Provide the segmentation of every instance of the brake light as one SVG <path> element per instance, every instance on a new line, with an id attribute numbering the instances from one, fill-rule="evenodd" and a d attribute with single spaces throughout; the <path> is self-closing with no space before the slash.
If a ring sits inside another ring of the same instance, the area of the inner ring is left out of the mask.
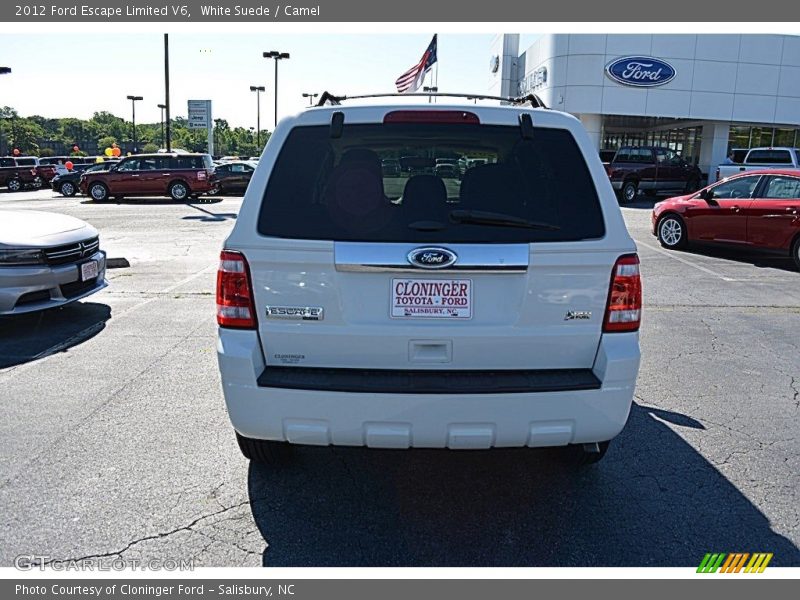
<path id="1" fill-rule="evenodd" d="M 640 262 L 636 254 L 621 256 L 616 262 L 612 274 L 603 328 L 604 332 L 624 332 L 637 331 L 640 326 L 642 302 L 642 291 L 639 266 Z"/>
<path id="2" fill-rule="evenodd" d="M 216 294 L 217 312 L 217 323 L 221 327 L 244 329 L 256 329 L 256 317 L 249 268 L 244 256 L 238 252 L 223 250 L 220 256 L 220 263 L 217 276 L 217 290 Z"/>
<path id="3" fill-rule="evenodd" d="M 384 117 L 383 121 L 385 124 L 392 123 L 435 123 L 439 124 L 443 123 L 456 124 L 480 124 L 480 120 L 476 114 L 471 112 L 447 110 L 400 110 L 388 112 Z"/>

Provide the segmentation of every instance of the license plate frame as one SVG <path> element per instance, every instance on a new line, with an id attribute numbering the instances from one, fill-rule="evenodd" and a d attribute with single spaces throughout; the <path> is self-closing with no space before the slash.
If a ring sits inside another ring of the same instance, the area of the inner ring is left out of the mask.
<path id="1" fill-rule="evenodd" d="M 395 319 L 423 319 L 468 320 L 472 319 L 474 312 L 473 293 L 473 280 L 460 278 L 430 279 L 409 277 L 411 278 L 395 278 L 391 279 L 390 300 L 390 318 Z"/>
<path id="2" fill-rule="evenodd" d="M 96 279 L 99 275 L 99 265 L 98 261 L 94 260 L 90 260 L 79 265 L 79 277 L 81 282 L 85 282 L 92 279 Z"/>

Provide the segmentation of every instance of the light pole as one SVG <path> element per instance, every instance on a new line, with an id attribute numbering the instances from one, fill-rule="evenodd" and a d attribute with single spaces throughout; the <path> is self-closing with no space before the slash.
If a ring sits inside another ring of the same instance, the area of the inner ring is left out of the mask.
<path id="1" fill-rule="evenodd" d="M 166 133 L 166 150 L 171 153 L 171 137 L 170 114 L 170 87 L 169 64 L 169 43 L 168 34 L 164 33 L 164 63 L 165 85 L 165 96 L 166 118 L 166 125 L 165 129 Z"/>
<path id="2" fill-rule="evenodd" d="M 158 108 L 161 109 L 161 147 L 164 148 L 165 146 L 165 141 L 164 118 L 164 111 L 166 108 L 166 104 L 157 104 Z"/>
<path id="3" fill-rule="evenodd" d="M 9 67 L 0 67 L 0 75 L 9 74 L 11 73 L 11 68 Z M 3 148 L 2 141 L 2 137 L 3 131 L 2 127 L 0 127 L 0 153 L 2 153 Z"/>
<path id="4" fill-rule="evenodd" d="M 265 86 L 250 86 L 250 92 L 256 92 L 257 102 L 257 148 L 260 148 L 260 93 L 265 91 Z"/>
<path id="5" fill-rule="evenodd" d="M 312 106 L 314 101 L 314 97 L 315 98 L 320 94 L 314 93 L 302 93 L 302 97 L 310 99 L 309 100 L 309 106 Z"/>
<path id="6" fill-rule="evenodd" d="M 277 126 L 278 116 L 278 60 L 289 59 L 291 54 L 274 50 L 269 52 L 263 52 L 263 58 L 272 58 L 275 62 L 275 88 L 274 92 L 275 96 L 275 105 L 274 114 L 275 126 Z"/>
<path id="7" fill-rule="evenodd" d="M 132 106 L 132 131 L 133 149 L 134 153 L 137 153 L 136 126 L 135 121 L 135 102 L 143 100 L 143 97 L 141 96 L 128 95 L 126 99 L 131 100 Z"/>

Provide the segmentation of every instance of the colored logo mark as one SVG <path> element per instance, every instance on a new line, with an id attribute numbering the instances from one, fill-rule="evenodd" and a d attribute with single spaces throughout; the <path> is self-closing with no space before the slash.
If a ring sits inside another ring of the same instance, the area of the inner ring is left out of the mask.
<path id="1" fill-rule="evenodd" d="M 737 573 L 741 572 L 748 573 L 763 573 L 767 567 L 773 556 L 773 553 L 706 553 L 696 571 L 697 573 Z"/>

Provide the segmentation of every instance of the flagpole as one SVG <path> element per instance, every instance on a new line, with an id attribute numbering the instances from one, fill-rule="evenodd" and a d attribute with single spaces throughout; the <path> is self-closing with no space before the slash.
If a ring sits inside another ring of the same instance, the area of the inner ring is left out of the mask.
<path id="1" fill-rule="evenodd" d="M 435 80 L 434 87 L 436 87 L 438 92 L 438 63 L 439 65 L 438 58 L 438 48 L 437 51 L 437 61 L 435 64 Z M 437 100 L 438 102 L 438 97 Z"/>

